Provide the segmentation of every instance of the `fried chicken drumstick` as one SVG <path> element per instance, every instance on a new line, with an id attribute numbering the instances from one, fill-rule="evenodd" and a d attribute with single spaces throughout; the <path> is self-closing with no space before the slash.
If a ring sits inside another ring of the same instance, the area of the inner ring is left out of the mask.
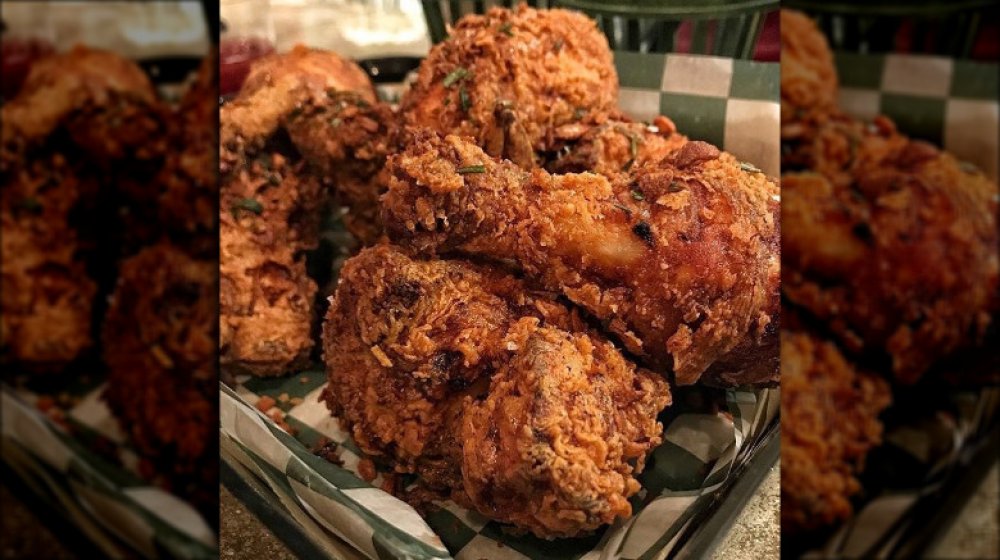
<path id="1" fill-rule="evenodd" d="M 221 350 L 223 366 L 262 375 L 282 374 L 306 360 L 313 345 L 311 333 L 316 285 L 306 274 L 304 251 L 317 247 L 321 210 L 328 206 L 335 184 L 354 185 L 365 182 L 378 171 L 376 165 L 367 162 L 377 160 L 382 122 L 385 108 L 376 108 L 374 90 L 361 69 L 331 53 L 298 47 L 289 53 L 266 58 L 253 68 L 237 98 L 223 107 L 220 112 L 222 193 L 221 202 Z M 358 194 L 363 204 L 370 205 L 375 194 Z"/>
<path id="2" fill-rule="evenodd" d="M 778 238 L 778 186 L 757 170 L 703 142 L 691 142 L 662 161 L 611 180 L 595 174 L 550 175 L 540 169 L 530 173 L 509 162 L 494 160 L 473 144 L 454 135 L 443 138 L 428 132 L 416 136 L 406 151 L 389 159 L 390 189 L 383 199 L 383 216 L 388 233 L 396 242 L 428 254 L 463 254 L 513 262 L 545 289 L 559 292 L 603 322 L 630 351 L 657 367 L 672 367 L 679 384 L 692 384 L 708 372 L 705 380 L 726 385 L 777 380 L 776 356 L 779 265 Z"/>
<path id="3" fill-rule="evenodd" d="M 530 291 L 522 282 L 501 270 L 455 261 L 416 261 L 394 246 L 367 248 L 346 263 L 324 326 L 324 357 L 330 378 L 324 397 L 334 414 L 345 422 L 359 447 L 367 454 L 391 460 L 399 472 L 418 472 L 425 484 L 489 516 L 545 538 L 579 535 L 632 513 L 627 498 L 640 489 L 634 475 L 642 471 L 646 454 L 659 443 L 662 427 L 656 421 L 657 413 L 670 402 L 669 389 L 660 376 L 629 363 L 607 340 L 585 327 L 577 316 L 547 294 Z"/>

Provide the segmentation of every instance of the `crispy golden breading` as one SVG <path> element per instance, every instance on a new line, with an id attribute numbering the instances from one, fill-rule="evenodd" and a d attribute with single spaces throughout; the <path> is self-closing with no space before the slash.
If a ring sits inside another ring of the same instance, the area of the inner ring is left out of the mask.
<path id="1" fill-rule="evenodd" d="M 635 122 L 623 115 L 612 114 L 608 115 L 590 115 L 582 122 L 561 126 L 552 133 L 556 140 L 552 147 L 556 155 L 543 165 L 549 172 L 558 174 L 592 172 L 610 177 L 652 163 L 658 162 L 687 143 L 688 139 L 678 132 L 673 122 L 665 116 L 657 116 L 650 125 Z"/>
<path id="2" fill-rule="evenodd" d="M 562 10 L 536 10 L 523 5 L 513 10 L 492 8 L 483 15 L 468 15 L 460 19 L 450 31 L 449 38 L 435 46 L 421 65 L 416 81 L 401 101 L 401 115 L 407 125 L 472 137 L 491 155 L 507 158 L 527 169 L 535 165 L 535 151 L 546 151 L 547 138 L 553 129 L 580 120 L 582 112 L 607 112 L 617 110 L 618 92 L 617 76 L 607 41 L 592 20 L 579 13 Z"/>
<path id="3" fill-rule="evenodd" d="M 104 398 L 142 457 L 149 459 L 174 492 L 209 510 L 217 506 L 218 432 L 216 428 L 218 393 L 216 359 L 216 331 L 217 327 L 216 284 L 217 265 L 211 260 L 195 260 L 168 243 L 161 243 L 144 249 L 122 262 L 117 284 L 102 329 L 103 354 L 109 373 Z"/>
<path id="4" fill-rule="evenodd" d="M 302 250 L 315 247 L 322 199 L 318 181 L 305 172 L 301 163 L 293 164 L 281 155 L 263 153 L 232 173 L 222 186 L 220 214 L 220 357 L 223 367 L 263 375 L 278 375 L 306 362 L 313 344 L 311 330 L 316 283 L 307 276 Z"/>
<path id="5" fill-rule="evenodd" d="M 382 245 L 366 249 L 346 263 L 324 327 L 324 357 L 330 379 L 323 397 L 365 453 L 390 460 L 398 472 L 417 472 L 426 484 L 493 517 L 544 537 L 576 535 L 630 514 L 627 498 L 640 488 L 633 475 L 642 470 L 645 454 L 658 444 L 662 427 L 656 421 L 657 413 L 670 402 L 668 386 L 659 376 L 628 363 L 610 343 L 587 329 L 576 315 L 554 300 L 554 295 L 531 291 L 520 281 L 502 270 L 455 261 L 416 261 L 392 246 Z M 485 428 L 489 418 L 506 411 L 520 415 L 503 418 L 501 434 Z M 488 492 L 492 479 L 513 494 L 504 498 Z M 525 439 L 514 430 L 527 421 L 537 434 Z"/>
<path id="6" fill-rule="evenodd" d="M 375 91 L 359 67 L 332 53 L 298 47 L 289 53 L 268 57 L 255 66 L 239 95 L 220 110 L 222 195 L 220 213 L 221 257 L 221 349 L 223 366 L 262 375 L 282 374 L 306 361 L 313 346 L 312 331 L 316 285 L 305 273 L 305 251 L 316 247 L 322 210 L 329 205 L 335 182 L 364 181 L 377 172 L 379 155 L 382 145 L 373 148 L 383 113 L 365 110 L 375 104 Z M 358 195 L 359 205 L 369 204 L 376 194 Z M 340 127 L 333 126 L 335 118 L 341 118 Z"/>
<path id="7" fill-rule="evenodd" d="M 313 170 L 331 180 L 335 186 L 336 202 L 349 208 L 344 218 L 345 227 L 364 245 L 374 244 L 383 233 L 378 214 L 378 198 L 386 189 L 378 177 L 388 154 L 396 149 L 401 132 L 394 122 L 395 116 L 386 103 L 371 103 L 356 92 L 328 92 L 323 95 L 306 99 L 288 118 L 286 128 L 291 140 Z"/>
<path id="8" fill-rule="evenodd" d="M 345 263 L 324 327 L 324 356 L 330 379 L 325 399 L 334 412 L 351 425 L 355 442 L 369 455 L 384 456 L 395 461 L 395 468 L 402 472 L 419 471 L 432 486 L 458 487 L 459 481 L 452 431 L 442 429 L 442 422 L 458 413 L 463 395 L 482 395 L 499 360 L 508 360 L 509 353 L 502 340 L 513 323 L 523 317 L 534 317 L 565 328 L 583 328 L 578 318 L 548 296 L 531 293 L 511 275 L 487 268 L 447 261 L 416 262 L 395 247 L 381 245 L 365 250 Z"/>
<path id="9" fill-rule="evenodd" d="M 87 276 L 84 263 L 78 255 L 79 245 L 75 231 L 67 225 L 68 215 L 79 197 L 79 181 L 63 156 L 57 154 L 46 158 L 36 158 L 15 169 L 5 169 L 0 210 L 0 256 L 2 260 L 0 294 L 0 345 L 3 349 L 3 360 L 16 362 L 26 367 L 44 370 L 58 369 L 77 358 L 92 345 L 91 312 L 97 285 Z"/>
<path id="10" fill-rule="evenodd" d="M 857 372 L 831 342 L 822 341 L 802 332 L 785 332 L 781 336 L 782 391 L 781 410 L 782 452 L 781 463 L 781 522 L 783 531 L 792 534 L 826 526 L 845 519 L 853 513 L 849 498 L 862 489 L 855 475 L 862 470 L 865 457 L 869 450 L 881 443 L 882 426 L 877 417 L 891 402 L 888 385 L 879 377 Z"/>
<path id="11" fill-rule="evenodd" d="M 4 158 L 23 156 L 32 148 L 45 141 L 59 127 L 64 127 L 73 143 L 92 158 L 92 163 L 108 170 L 117 161 L 127 157 L 134 161 L 154 160 L 161 156 L 166 147 L 165 137 L 167 113 L 147 76 L 136 63 L 110 52 L 78 46 L 68 52 L 44 58 L 34 64 L 19 95 L 2 107 Z"/>
<path id="12" fill-rule="evenodd" d="M 331 52 L 300 46 L 287 53 L 272 55 L 255 62 L 247 79 L 235 98 L 220 109 L 220 135 L 222 146 L 228 151 L 237 151 L 240 145 L 258 146 L 270 139 L 300 105 L 310 99 L 320 99 L 329 92 L 354 92 L 365 102 L 373 104 L 377 101 L 374 88 L 361 68 Z"/>
<path id="13" fill-rule="evenodd" d="M 892 370 L 901 382 L 913 382 L 936 361 L 963 346 L 976 344 L 985 333 L 998 304 L 997 211 L 996 186 L 979 171 L 963 168 L 955 158 L 923 142 L 912 141 L 881 158 L 878 164 L 855 170 L 853 184 L 840 186 L 815 173 L 788 174 L 783 181 L 784 255 L 783 290 L 787 298 L 828 324 L 852 352 L 886 352 L 892 359 Z"/>
<path id="14" fill-rule="evenodd" d="M 778 239 L 778 186 L 759 171 L 702 142 L 690 142 L 659 163 L 637 169 L 614 180 L 592 174 L 551 175 L 539 169 L 529 173 L 509 162 L 495 161 L 469 141 L 427 132 L 417 135 L 404 152 L 390 158 L 387 167 L 392 176 L 388 193 L 382 198 L 384 223 L 392 240 L 428 254 L 460 253 L 513 262 L 544 288 L 560 292 L 599 319 L 631 351 L 658 367 L 672 367 L 679 384 L 693 384 L 716 361 L 743 362 L 731 353 L 758 355 L 757 347 L 776 355 L 779 266 Z M 778 372 L 753 369 L 745 376 L 729 370 L 712 378 L 749 383 L 776 380 Z"/>
<path id="15" fill-rule="evenodd" d="M 784 9 L 780 10 L 781 47 L 781 119 L 782 125 L 792 121 L 799 121 L 836 111 L 838 81 L 832 54 L 825 38 L 812 19 L 798 11 Z"/>
<path id="16" fill-rule="evenodd" d="M 667 386 L 660 375 L 633 367 L 610 343 L 592 334 L 572 333 L 556 328 L 539 326 L 536 320 L 520 319 L 506 336 L 506 345 L 518 351 L 495 373 L 487 397 L 470 405 L 464 415 L 461 431 L 464 488 L 475 508 L 490 517 L 526 529 L 543 538 L 578 536 L 632 514 L 628 498 L 641 488 L 634 476 L 644 469 L 646 455 L 661 442 L 662 425 L 655 420 L 658 412 L 671 401 Z"/>
<path id="17" fill-rule="evenodd" d="M 217 258 L 218 248 L 216 205 L 219 201 L 218 174 L 218 94 L 216 85 L 218 60 L 214 53 L 206 57 L 199 69 L 196 79 L 185 93 L 175 117 L 178 125 L 173 132 L 172 145 L 157 179 L 163 188 L 158 203 L 158 216 L 164 230 L 174 242 L 194 254 Z"/>

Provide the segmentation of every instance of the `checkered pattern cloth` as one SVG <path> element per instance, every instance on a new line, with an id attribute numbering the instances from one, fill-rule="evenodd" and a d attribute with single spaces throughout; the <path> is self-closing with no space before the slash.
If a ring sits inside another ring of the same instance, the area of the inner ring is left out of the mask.
<path id="1" fill-rule="evenodd" d="M 998 64 L 931 56 L 891 54 L 887 55 L 868 55 L 853 53 L 837 53 L 835 59 L 840 79 L 840 106 L 851 115 L 868 120 L 881 113 L 893 119 L 901 131 L 943 147 L 960 158 L 976 165 L 995 181 L 998 176 L 1000 126 L 998 72 Z"/>
<path id="2" fill-rule="evenodd" d="M 110 558 L 129 557 L 137 553 L 147 558 L 176 558 L 209 559 L 218 557 L 216 533 L 189 504 L 142 479 L 139 474 L 139 459 L 129 447 L 118 424 L 101 398 L 105 385 L 93 377 L 88 380 L 79 378 L 66 382 L 54 392 L 51 388 L 2 386 L 0 408 L 2 412 L 2 459 L 40 499 L 59 511 Z M 76 400 L 60 424 L 37 408 L 40 395 L 61 394 L 62 400 Z"/>
<path id="3" fill-rule="evenodd" d="M 780 166 L 778 141 L 780 124 L 779 81 L 779 64 L 698 55 L 615 52 L 615 61 L 621 86 L 620 106 L 625 113 L 639 120 L 649 120 L 660 114 L 670 117 L 681 132 L 694 139 L 706 141 L 734 154 L 738 159 L 752 163 L 769 175 L 778 176 Z"/>
<path id="4" fill-rule="evenodd" d="M 639 478 L 644 489 L 631 500 L 635 515 L 589 537 L 551 541 L 509 533 L 504 526 L 448 501 L 424 518 L 405 503 L 378 489 L 383 480 L 381 473 L 371 484 L 361 481 L 357 466 L 363 456 L 341 425 L 318 399 L 327 379 L 322 371 L 308 371 L 286 378 L 240 378 L 235 388 L 222 385 L 221 442 L 223 458 L 240 472 L 260 478 L 276 496 L 275 506 L 298 522 L 302 534 L 333 557 L 345 557 L 345 543 L 361 558 L 436 558 L 517 560 L 532 559 L 588 560 L 602 558 L 641 559 L 663 558 L 681 538 L 697 529 L 692 519 L 713 505 L 714 494 L 735 466 L 749 460 L 766 437 L 775 437 L 780 392 L 776 389 L 722 391 L 700 388 L 682 388 L 674 392 L 675 404 L 661 415 L 664 442 L 650 456 L 646 470 Z M 323 438 L 337 443 L 342 465 L 335 465 L 311 453 Z M 278 409 L 294 435 L 285 432 L 269 419 Z M 263 412 L 255 406 L 263 396 L 274 398 L 275 406 Z"/>

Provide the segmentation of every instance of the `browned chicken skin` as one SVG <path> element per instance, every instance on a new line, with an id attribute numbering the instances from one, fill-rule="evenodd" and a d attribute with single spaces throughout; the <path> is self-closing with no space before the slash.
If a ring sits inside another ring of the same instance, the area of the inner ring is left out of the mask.
<path id="1" fill-rule="evenodd" d="M 652 163 L 657 163 L 688 142 L 688 138 L 679 133 L 671 120 L 663 116 L 656 117 L 651 124 L 634 122 L 623 115 L 589 115 L 585 122 L 575 123 L 557 128 L 554 135 L 557 140 L 553 146 L 555 154 L 544 166 L 549 172 L 558 174 L 592 172 L 610 177 Z"/>
<path id="2" fill-rule="evenodd" d="M 913 382 L 941 358 L 963 346 L 976 345 L 987 330 L 997 303 L 998 272 L 995 185 L 979 172 L 963 170 L 953 157 L 920 142 L 909 142 L 905 148 L 879 165 L 856 174 L 857 182 L 848 187 L 838 187 L 819 174 L 790 174 L 783 181 L 784 252 L 783 289 L 786 297 L 828 324 L 852 352 L 885 352 L 892 358 L 892 370 L 900 381 Z"/>
<path id="3" fill-rule="evenodd" d="M 63 156 L 57 154 L 46 159 L 40 158 L 11 170 L 5 169 L 0 214 L 0 239 L 2 312 L 0 316 L 0 345 L 4 350 L 4 359 L 41 369 L 57 369 L 72 361 L 92 345 L 91 327 L 93 299 L 98 286 L 87 276 L 84 262 L 79 258 L 77 234 L 67 224 L 69 213 L 76 203 L 79 195 L 78 179 Z"/>
<path id="4" fill-rule="evenodd" d="M 680 384 L 692 384 L 719 359 L 737 371 L 718 372 L 711 378 L 725 382 L 753 383 L 777 379 L 778 371 L 741 367 L 734 351 L 750 356 L 776 353 L 778 293 L 778 187 L 758 171 L 705 143 L 692 141 L 662 161 L 613 180 L 594 174 L 550 175 L 543 171 L 526 172 L 509 162 L 494 161 L 473 144 L 456 136 L 441 137 L 429 132 L 416 137 L 406 151 L 389 159 L 390 190 L 383 198 L 383 216 L 389 235 L 397 242 L 429 254 L 458 253 L 514 262 L 533 280 L 550 290 L 558 291 L 602 321 L 629 350 L 659 367 L 672 367 Z"/>
<path id="5" fill-rule="evenodd" d="M 782 433 L 782 498 L 781 515 L 782 531 L 791 534 L 822 527 L 844 520 L 852 514 L 850 497 L 862 490 L 855 475 L 861 471 L 868 451 L 881 443 L 882 429 L 878 417 L 891 401 L 888 384 L 877 376 L 857 372 L 832 343 L 819 340 L 806 332 L 782 332 L 781 356 L 782 370 L 781 429 Z"/>
<path id="6" fill-rule="evenodd" d="M 282 374 L 306 361 L 312 347 L 313 301 L 317 288 L 305 271 L 304 251 L 317 247 L 321 211 L 328 207 L 335 183 L 366 180 L 378 170 L 364 158 L 381 148 L 372 146 L 382 129 L 377 121 L 364 115 L 376 103 L 374 90 L 361 69 L 331 53 L 298 47 L 289 53 L 266 58 L 253 68 L 243 89 L 233 101 L 222 107 L 220 116 L 222 193 L 220 213 L 221 231 L 221 349 L 223 366 L 262 375 Z M 318 121 L 334 129 L 335 118 L 343 128 L 324 135 L 316 128 Z M 363 205 L 376 195 L 364 195 Z"/>
<path id="7" fill-rule="evenodd" d="M 630 364 L 603 337 L 587 329 L 577 316 L 547 294 L 528 290 L 522 282 L 501 270 L 454 261 L 415 261 L 397 248 L 383 245 L 364 250 L 346 263 L 324 327 L 324 355 L 330 380 L 323 397 L 365 453 L 390 460 L 399 472 L 417 472 L 426 484 L 490 516 L 542 537 L 570 536 L 587 532 L 632 512 L 626 499 L 640 488 L 633 476 L 642 470 L 645 455 L 659 442 L 661 428 L 655 416 L 670 400 L 667 385 L 659 376 Z M 515 428 L 525 422 L 534 427 L 533 436 L 526 437 Z M 484 424 L 507 412 L 492 431 Z M 488 489 L 502 487 L 508 494 L 502 497 Z"/>
<path id="8" fill-rule="evenodd" d="M 573 537 L 631 515 L 632 509 L 627 499 L 641 488 L 634 475 L 643 470 L 647 454 L 661 442 L 662 426 L 656 420 L 657 412 L 671 401 L 665 382 L 655 373 L 637 369 L 601 336 L 539 326 L 535 321 L 521 319 L 506 336 L 507 346 L 518 349 L 513 358 L 495 373 L 487 397 L 468 406 L 461 426 L 463 487 L 475 509 L 493 518 L 526 529 L 541 537 Z"/>
<path id="9" fill-rule="evenodd" d="M 217 295 L 216 281 L 217 265 L 214 261 L 194 259 L 169 243 L 163 242 L 142 250 L 122 263 L 118 280 L 102 329 L 103 354 L 109 373 L 105 399 L 140 454 L 151 461 L 170 487 L 181 496 L 194 500 L 198 506 L 211 510 L 217 507 L 217 494 L 212 491 L 217 480 L 218 450 L 216 436 L 218 387 L 216 363 Z"/>
<path id="10" fill-rule="evenodd" d="M 401 101 L 401 115 L 407 125 L 472 137 L 491 155 L 506 158 L 528 169 L 536 164 L 535 151 L 547 151 L 551 133 L 560 126 L 577 122 L 587 113 L 603 113 L 617 110 L 618 93 L 617 76 L 606 40 L 593 21 L 581 14 L 562 10 L 536 10 L 523 5 L 514 10 L 492 8 L 483 15 L 470 15 L 462 18 L 452 29 L 447 40 L 435 46 L 421 65 L 416 81 Z"/>

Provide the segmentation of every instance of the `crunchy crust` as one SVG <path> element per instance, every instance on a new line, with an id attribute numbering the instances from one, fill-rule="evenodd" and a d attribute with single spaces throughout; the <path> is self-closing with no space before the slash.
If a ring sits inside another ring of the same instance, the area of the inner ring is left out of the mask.
<path id="1" fill-rule="evenodd" d="M 618 336 L 627 349 L 659 367 L 672 366 L 679 384 L 692 384 L 720 358 L 734 367 L 713 379 L 751 383 L 777 379 L 778 372 L 749 368 L 743 376 L 736 355 L 777 354 L 775 330 L 779 300 L 778 187 L 772 180 L 704 142 L 690 142 L 659 163 L 643 167 L 615 180 L 592 174 L 551 175 L 539 169 L 529 173 L 509 162 L 493 160 L 468 140 L 426 132 L 416 136 L 404 152 L 389 159 L 390 189 L 383 199 L 383 219 L 392 240 L 428 254 L 458 253 L 511 261 L 547 289 L 558 291 L 602 321 L 608 330 Z"/>
<path id="2" fill-rule="evenodd" d="M 390 460 L 398 472 L 418 472 L 425 484 L 491 516 L 544 537 L 580 535 L 631 511 L 626 499 L 640 488 L 632 475 L 642 470 L 645 454 L 658 443 L 661 430 L 655 415 L 671 400 L 664 380 L 627 362 L 609 342 L 586 328 L 577 316 L 547 294 L 529 291 L 521 281 L 498 269 L 454 261 L 416 261 L 394 246 L 367 248 L 346 263 L 324 327 L 324 355 L 330 380 L 323 396 L 334 414 L 347 423 L 356 443 L 367 454 Z M 496 407 L 521 415 L 503 419 L 504 435 L 484 428 L 486 418 L 500 413 Z M 519 441 L 513 427 L 528 422 L 547 433 Z M 487 489 L 496 482 L 515 494 L 502 502 Z M 494 472 L 496 455 L 502 455 L 510 473 Z M 518 383 L 529 393 L 512 394 L 510 383 Z M 560 407 L 570 412 L 564 422 L 555 417 Z M 558 363 L 570 369 L 548 367 Z"/>
<path id="3" fill-rule="evenodd" d="M 172 490 L 209 510 L 216 507 L 218 498 L 213 486 L 217 481 L 218 447 L 216 430 L 218 393 L 216 359 L 217 308 L 215 304 L 217 267 L 213 261 L 193 259 L 169 243 L 161 243 L 144 249 L 121 263 L 119 279 L 102 327 L 103 355 L 110 371 L 104 398 L 141 455 L 150 460 Z"/>
<path id="4" fill-rule="evenodd" d="M 416 81 L 401 101 L 401 115 L 407 125 L 472 137 L 492 155 L 506 157 L 525 168 L 535 164 L 535 151 L 545 151 L 548 133 L 557 127 L 580 120 L 580 112 L 608 112 L 617 110 L 618 82 L 607 41 L 593 20 L 581 14 L 560 9 L 536 10 L 523 5 L 513 10 L 492 8 L 483 15 L 466 15 L 452 29 L 448 39 L 435 46 L 421 65 Z M 468 73 L 459 79 L 457 72 Z"/>
<path id="5" fill-rule="evenodd" d="M 574 537 L 631 515 L 632 509 L 627 499 L 641 488 L 634 476 L 643 470 L 647 454 L 661 442 L 662 427 L 655 415 L 671 400 L 663 378 L 646 370 L 637 370 L 606 339 L 538 325 L 537 321 L 521 319 L 506 337 L 506 346 L 517 348 L 515 356 L 494 375 L 487 398 L 469 405 L 462 423 L 464 489 L 477 510 L 495 519 L 528 529 L 538 537 Z"/>
<path id="6" fill-rule="evenodd" d="M 855 184 L 840 187 L 818 174 L 791 174 L 784 177 L 783 210 L 785 223 L 783 289 L 787 298 L 827 323 L 852 352 L 886 352 L 892 359 L 892 370 L 901 382 L 915 382 L 933 363 L 959 348 L 977 344 L 985 334 L 997 305 L 998 272 L 995 185 L 979 172 L 963 170 L 954 158 L 922 142 L 909 142 L 904 149 L 883 160 L 880 165 L 859 173 Z"/>
<path id="7" fill-rule="evenodd" d="M 378 133 L 386 131 L 379 119 L 388 118 L 386 108 L 375 108 L 375 91 L 361 69 L 332 53 L 297 46 L 291 52 L 266 58 L 254 67 L 238 97 L 220 110 L 220 125 L 222 189 L 220 215 L 221 257 L 221 359 L 224 367 L 260 375 L 280 375 L 306 362 L 314 343 L 312 333 L 316 284 L 306 275 L 304 251 L 317 247 L 321 210 L 329 207 L 335 183 L 362 185 L 355 197 L 361 207 L 377 195 L 363 188 L 376 170 L 383 144 L 377 144 Z M 321 134 L 317 124 L 332 127 L 333 118 L 342 119 L 335 134 Z"/>

